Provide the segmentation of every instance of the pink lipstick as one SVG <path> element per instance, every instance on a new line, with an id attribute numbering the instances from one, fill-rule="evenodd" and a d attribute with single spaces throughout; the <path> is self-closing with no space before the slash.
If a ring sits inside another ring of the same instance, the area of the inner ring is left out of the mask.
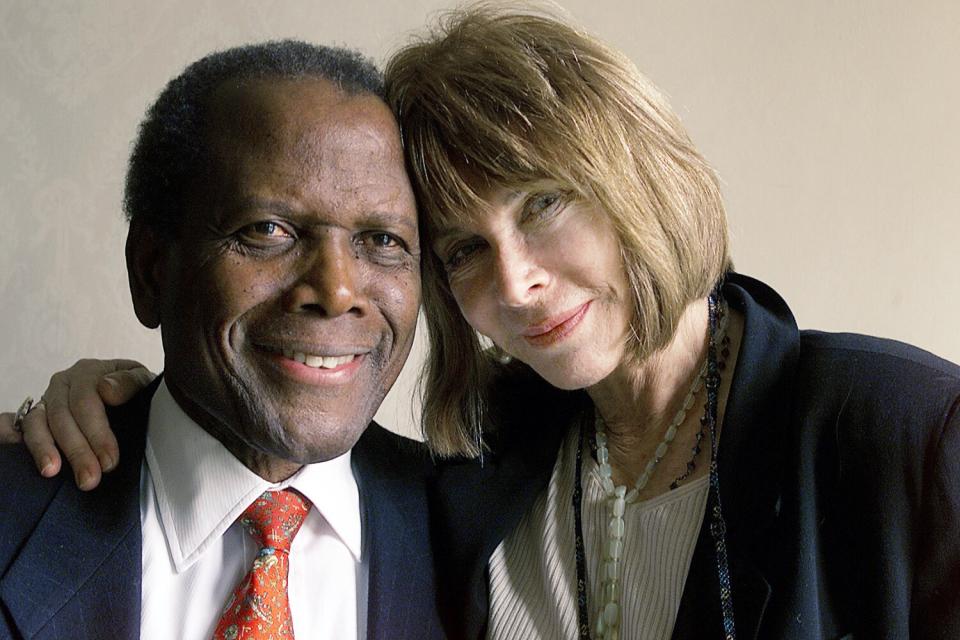
<path id="1" fill-rule="evenodd" d="M 575 330 L 585 316 L 593 301 L 588 301 L 583 304 L 546 321 L 533 325 L 528 326 L 521 334 L 528 343 L 537 346 L 549 346 L 565 338 Z"/>

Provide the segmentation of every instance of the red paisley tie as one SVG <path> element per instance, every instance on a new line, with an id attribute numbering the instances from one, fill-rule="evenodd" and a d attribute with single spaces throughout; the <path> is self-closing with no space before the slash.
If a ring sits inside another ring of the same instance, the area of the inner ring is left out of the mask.
<path id="1" fill-rule="evenodd" d="M 265 492 L 244 511 L 239 521 L 261 548 L 250 570 L 228 599 L 214 634 L 214 640 L 277 640 L 294 638 L 287 588 L 290 544 L 300 528 L 311 506 L 310 502 L 298 493 L 290 490 Z"/>

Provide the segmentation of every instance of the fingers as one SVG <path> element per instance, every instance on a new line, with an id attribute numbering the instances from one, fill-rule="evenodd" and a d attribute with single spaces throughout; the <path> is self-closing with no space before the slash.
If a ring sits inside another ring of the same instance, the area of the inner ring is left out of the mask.
<path id="1" fill-rule="evenodd" d="M 14 428 L 15 413 L 11 412 L 0 413 L 0 444 L 15 444 L 22 441 L 22 434 Z"/>
<path id="2" fill-rule="evenodd" d="M 34 460 L 37 467 L 43 477 L 51 477 L 59 473 L 61 466 L 61 459 L 52 435 L 47 425 L 46 409 L 42 403 L 28 413 L 24 418 L 21 425 L 22 431 L 22 439 Z"/>
<path id="3" fill-rule="evenodd" d="M 97 389 L 104 403 L 110 406 L 118 406 L 132 399 L 134 395 L 151 382 L 155 377 L 153 373 L 138 363 L 133 363 L 136 367 L 116 371 L 103 376 L 98 384 Z"/>
<path id="4" fill-rule="evenodd" d="M 103 375 L 115 370 L 111 362 L 88 360 L 80 360 L 68 370 L 54 374 L 44 395 L 46 423 L 50 434 L 70 464 L 78 487 L 84 490 L 92 489 L 99 484 L 102 470 L 112 469 L 119 458 L 117 443 L 109 426 L 103 404 L 97 390 L 98 382 Z M 40 439 L 46 436 L 42 433 L 34 436 L 32 425 L 24 430 L 25 435 Z"/>
<path id="5" fill-rule="evenodd" d="M 92 489 L 100 483 L 102 471 L 114 469 L 119 460 L 119 447 L 107 419 L 105 404 L 116 405 L 125 403 L 154 376 L 139 363 L 131 360 L 80 360 L 67 370 L 54 374 L 43 396 L 45 404 L 31 411 L 22 423 L 22 438 L 43 475 L 52 476 L 61 470 L 63 456 L 70 463 L 78 487 L 84 490 Z M 14 438 L 4 431 L 6 420 L 0 420 L 0 438 Z"/>

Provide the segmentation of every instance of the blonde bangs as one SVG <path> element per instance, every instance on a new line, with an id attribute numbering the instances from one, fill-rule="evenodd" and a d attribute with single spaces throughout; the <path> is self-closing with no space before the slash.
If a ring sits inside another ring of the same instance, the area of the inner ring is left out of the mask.
<path id="1" fill-rule="evenodd" d="M 534 14 L 501 14 L 487 4 L 476 9 L 448 13 L 436 33 L 406 47 L 393 55 L 385 70 L 388 98 L 398 118 L 407 154 L 408 166 L 430 227 L 451 222 L 483 205 L 472 184 L 513 186 L 549 178 L 587 198 L 592 183 L 600 179 L 608 168 L 595 162 L 618 147 L 623 138 L 597 149 L 590 147 L 610 130 L 603 98 L 589 88 L 595 81 L 584 75 L 591 65 L 602 66 L 601 58 L 572 48 L 565 37 L 577 35 L 571 28 L 567 35 L 544 30 L 543 19 Z"/>

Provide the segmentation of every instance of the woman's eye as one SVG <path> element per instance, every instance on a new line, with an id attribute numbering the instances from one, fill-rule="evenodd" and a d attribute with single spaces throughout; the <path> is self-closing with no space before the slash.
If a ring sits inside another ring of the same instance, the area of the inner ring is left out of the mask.
<path id="1" fill-rule="evenodd" d="M 474 254 L 478 251 L 480 247 L 479 243 L 474 242 L 470 242 L 457 245 L 448 252 L 446 257 L 443 261 L 447 273 L 452 272 L 465 265 Z"/>
<path id="2" fill-rule="evenodd" d="M 532 195 L 527 201 L 523 213 L 523 220 L 539 220 L 546 219 L 554 215 L 564 208 L 568 201 L 566 195 L 560 192 L 546 192 Z"/>

